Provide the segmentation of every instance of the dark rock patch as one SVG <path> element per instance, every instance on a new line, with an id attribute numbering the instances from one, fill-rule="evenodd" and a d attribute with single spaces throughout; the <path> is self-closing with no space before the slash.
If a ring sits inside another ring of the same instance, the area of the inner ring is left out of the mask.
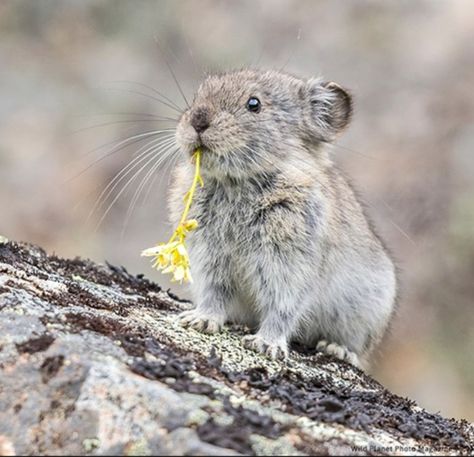
<path id="1" fill-rule="evenodd" d="M 46 383 L 55 376 L 63 365 L 64 361 L 64 355 L 59 355 L 57 356 L 49 357 L 45 359 L 40 368 L 40 371 L 42 375 L 42 379 L 43 383 Z"/>
<path id="2" fill-rule="evenodd" d="M 395 395 L 386 390 L 371 392 L 356 391 L 351 388 L 338 388 L 327 380 L 316 379 L 307 380 L 289 371 L 283 371 L 275 376 L 268 376 L 262 369 L 250 369 L 243 373 L 226 374 L 234 381 L 245 381 L 253 388 L 268 393 L 272 399 L 277 399 L 285 403 L 286 411 L 328 423 L 335 423 L 347 426 L 355 430 L 363 430 L 369 433 L 372 428 L 389 430 L 396 436 L 411 438 L 423 442 L 428 446 L 454 449 L 462 453 L 471 453 L 474 448 L 467 434 L 468 422 L 444 418 L 438 415 L 414 410 L 414 402 Z"/>
<path id="3" fill-rule="evenodd" d="M 16 347 L 19 353 L 24 353 L 33 354 L 38 352 L 47 350 L 51 345 L 55 339 L 52 335 L 44 334 L 38 337 L 30 339 L 23 343 L 17 344 Z"/>

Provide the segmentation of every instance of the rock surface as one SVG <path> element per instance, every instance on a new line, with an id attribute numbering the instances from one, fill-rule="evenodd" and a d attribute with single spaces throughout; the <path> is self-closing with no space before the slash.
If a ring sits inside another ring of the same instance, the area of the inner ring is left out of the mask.
<path id="1" fill-rule="evenodd" d="M 0 242 L 0 454 L 113 455 L 315 455 L 472 454 L 474 447 L 474 427 L 467 422 L 451 420 L 422 410 L 412 401 L 393 395 L 372 379 L 353 367 L 301 348 L 295 348 L 286 362 L 274 362 L 246 350 L 239 343 L 245 329 L 233 327 L 218 335 L 209 336 L 181 328 L 174 319 L 177 313 L 192 306 L 145 279 L 128 274 L 125 269 L 79 259 L 67 260 L 47 255 L 38 247 L 4 241 Z"/>

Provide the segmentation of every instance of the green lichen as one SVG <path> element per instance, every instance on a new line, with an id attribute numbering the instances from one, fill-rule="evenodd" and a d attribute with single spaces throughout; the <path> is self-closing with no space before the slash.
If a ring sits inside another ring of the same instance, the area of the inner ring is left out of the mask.
<path id="1" fill-rule="evenodd" d="M 87 438 L 83 440 L 82 444 L 83 448 L 86 453 L 90 453 L 99 448 L 100 446 L 100 440 L 96 437 L 94 438 Z"/>
<path id="2" fill-rule="evenodd" d="M 194 410 L 189 414 L 187 419 L 185 423 L 186 426 L 198 426 L 204 424 L 210 418 L 210 414 L 205 411 L 201 409 L 198 409 Z"/>
<path id="3" fill-rule="evenodd" d="M 147 456 L 152 455 L 152 453 L 148 443 L 146 439 L 143 438 L 143 439 L 129 443 L 126 447 L 124 454 L 124 455 L 129 456 Z"/>
<path id="4" fill-rule="evenodd" d="M 300 456 L 305 455 L 297 450 L 291 443 L 287 437 L 283 437 L 276 439 L 270 439 L 260 435 L 251 435 L 250 440 L 251 446 L 256 455 L 277 456 L 283 456 L 287 455 L 296 456 Z"/>

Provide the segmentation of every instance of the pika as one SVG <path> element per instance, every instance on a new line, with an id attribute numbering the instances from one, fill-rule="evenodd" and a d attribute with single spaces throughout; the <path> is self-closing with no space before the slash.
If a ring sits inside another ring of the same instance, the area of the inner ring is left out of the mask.
<path id="1" fill-rule="evenodd" d="M 193 178 L 193 167 L 189 159 L 197 147 L 202 149 L 201 170 L 204 185 L 197 193 L 189 216 L 199 221 L 199 227 L 189 238 L 188 247 L 194 281 L 191 286 L 195 308 L 178 316 L 183 326 L 210 333 L 218 332 L 226 322 L 245 324 L 256 331 L 243 339 L 244 346 L 274 358 L 286 357 L 290 341 L 296 341 L 358 366 L 366 366 L 370 354 L 385 332 L 393 312 L 396 295 L 396 278 L 394 265 L 382 242 L 374 232 L 352 188 L 330 159 L 327 147 L 349 123 L 352 113 L 352 99 L 348 92 L 335 83 L 313 78 L 305 80 L 283 72 L 254 70 L 241 70 L 207 77 L 199 88 L 189 109 L 182 114 L 176 130 L 177 143 L 185 158 L 175 169 L 169 204 L 173 221 L 178 222 L 182 206 L 182 199 Z"/>

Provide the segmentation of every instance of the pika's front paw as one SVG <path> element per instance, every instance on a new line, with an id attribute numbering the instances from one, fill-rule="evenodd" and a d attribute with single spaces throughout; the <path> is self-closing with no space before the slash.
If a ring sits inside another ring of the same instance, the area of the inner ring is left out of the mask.
<path id="1" fill-rule="evenodd" d="M 353 352 L 349 351 L 346 347 L 339 345 L 335 343 L 329 343 L 322 339 L 317 345 L 316 349 L 319 351 L 343 361 L 345 361 L 355 366 L 360 368 L 361 366 L 358 356 Z"/>
<path id="2" fill-rule="evenodd" d="M 257 334 L 258 335 L 248 335 L 243 338 L 243 345 L 248 349 L 264 354 L 274 360 L 279 359 L 284 359 L 288 354 L 288 348 L 286 343 L 282 342 L 271 342 L 266 340 Z"/>
<path id="3" fill-rule="evenodd" d="M 217 333 L 222 330 L 223 324 L 224 324 L 223 319 L 214 319 L 204 315 L 195 309 L 183 312 L 177 317 L 181 325 L 186 328 L 192 328 L 196 330 L 204 333 L 211 334 Z"/>

